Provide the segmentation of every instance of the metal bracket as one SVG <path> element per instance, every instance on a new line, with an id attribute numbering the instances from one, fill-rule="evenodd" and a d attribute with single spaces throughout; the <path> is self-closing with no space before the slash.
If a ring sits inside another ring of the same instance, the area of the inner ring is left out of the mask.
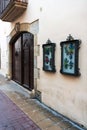
<path id="1" fill-rule="evenodd" d="M 66 40 L 66 41 L 70 41 L 74 40 L 74 39 L 70 33 L 69 35 Z"/>
<path id="2" fill-rule="evenodd" d="M 46 43 L 47 44 L 48 44 L 52 43 L 50 39 L 48 39 Z"/>

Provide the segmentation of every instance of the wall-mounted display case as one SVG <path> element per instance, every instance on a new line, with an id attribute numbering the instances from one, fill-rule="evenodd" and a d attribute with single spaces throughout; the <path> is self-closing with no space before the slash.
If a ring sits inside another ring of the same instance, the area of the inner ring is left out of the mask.
<path id="1" fill-rule="evenodd" d="M 80 75 L 79 70 L 79 66 L 78 68 L 79 62 L 79 49 L 80 41 L 78 40 L 73 40 L 69 39 L 68 41 L 64 41 L 60 43 L 61 49 L 61 68 L 60 72 L 63 74 L 74 75 L 75 76 L 79 76 Z"/>
<path id="2" fill-rule="evenodd" d="M 48 42 L 50 41 L 48 39 L 47 44 L 43 44 L 42 48 L 43 46 L 43 70 L 46 71 L 52 72 L 56 72 L 55 67 L 55 43 Z"/>

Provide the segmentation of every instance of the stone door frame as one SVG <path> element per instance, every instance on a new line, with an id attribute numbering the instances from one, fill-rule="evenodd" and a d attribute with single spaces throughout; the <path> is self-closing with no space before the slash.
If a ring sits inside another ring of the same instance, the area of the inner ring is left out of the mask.
<path id="1" fill-rule="evenodd" d="M 19 24 L 16 23 L 14 28 L 11 32 L 9 36 L 7 37 L 8 47 L 8 71 L 6 75 L 8 79 L 11 79 L 12 77 L 12 53 L 11 49 L 12 49 L 11 43 L 15 36 L 16 35 L 18 34 L 16 33 L 24 32 L 24 31 L 32 33 L 34 36 L 34 90 L 32 91 L 37 91 L 37 80 L 39 77 L 39 69 L 37 67 L 37 56 L 39 56 L 39 45 L 37 43 L 39 42 L 37 40 L 38 30 L 39 32 L 38 27 L 39 21 L 38 20 L 30 24 L 28 23 L 21 23 L 23 24 L 17 23 Z"/>

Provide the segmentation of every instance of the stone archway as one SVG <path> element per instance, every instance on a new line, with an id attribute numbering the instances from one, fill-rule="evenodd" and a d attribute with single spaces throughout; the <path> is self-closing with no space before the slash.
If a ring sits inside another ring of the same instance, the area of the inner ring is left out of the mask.
<path id="1" fill-rule="evenodd" d="M 20 33 L 16 34 L 15 38 L 12 39 L 14 40 L 10 40 L 13 42 L 9 43 L 13 45 L 11 45 L 12 47 L 12 80 L 13 80 L 29 90 L 33 90 L 34 86 L 33 83 L 34 85 L 34 37 L 31 33 L 27 32 L 18 32 Z"/>
<path id="2" fill-rule="evenodd" d="M 37 40 L 38 28 L 39 24 L 38 20 L 30 24 L 28 23 L 21 23 L 23 24 L 18 23 L 18 28 L 16 25 L 16 30 L 14 26 L 14 28 L 11 32 L 7 39 L 8 39 L 8 51 L 9 49 L 8 54 L 9 52 L 8 56 L 9 54 L 8 59 L 8 70 L 7 77 L 11 79 L 12 79 L 12 59 L 11 61 L 12 57 L 12 50 L 11 52 L 12 48 L 11 43 L 15 36 L 16 36 L 21 32 L 29 32 L 33 34 L 34 36 L 34 89 L 36 92 L 37 86 L 37 79 L 39 76 L 39 69 L 37 67 L 37 57 L 39 54 L 39 46 L 37 44 Z"/>
<path id="3" fill-rule="evenodd" d="M 24 31 L 29 32 L 30 30 L 30 24 L 28 23 L 21 23 L 23 24 L 18 23 L 19 26 L 17 31 L 17 24 L 15 24 L 15 26 L 13 30 L 11 32 L 7 39 L 8 39 L 8 54 L 9 52 L 8 57 L 8 72 L 7 77 L 11 79 L 12 79 L 12 45 L 11 44 L 15 38 L 16 37 L 18 36 L 20 32 L 26 32 Z"/>

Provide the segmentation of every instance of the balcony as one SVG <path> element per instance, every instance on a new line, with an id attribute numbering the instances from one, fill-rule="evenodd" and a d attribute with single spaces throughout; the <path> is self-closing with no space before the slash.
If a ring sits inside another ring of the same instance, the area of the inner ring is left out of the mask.
<path id="1" fill-rule="evenodd" d="M 28 2 L 27 1 L 29 0 L 0 0 L 0 19 L 7 22 L 12 22 L 22 15 L 25 10 L 26 10 Z"/>

